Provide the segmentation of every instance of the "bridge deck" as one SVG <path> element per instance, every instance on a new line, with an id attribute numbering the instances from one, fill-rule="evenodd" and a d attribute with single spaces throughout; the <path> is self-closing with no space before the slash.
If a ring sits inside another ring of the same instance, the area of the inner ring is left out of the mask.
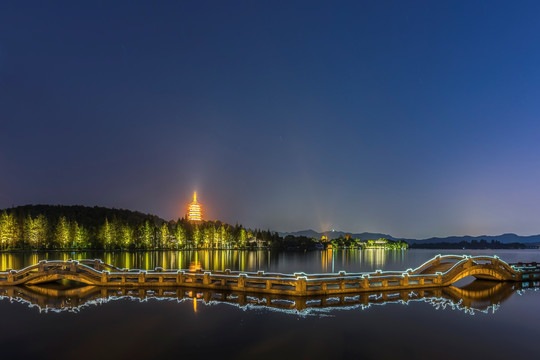
<path id="1" fill-rule="evenodd" d="M 196 288 L 305 296 L 356 293 L 379 290 L 398 291 L 408 289 L 418 289 L 448 286 L 460 279 L 467 276 L 500 281 L 540 281 L 540 267 L 536 264 L 526 264 L 510 265 L 496 257 L 438 256 L 419 267 L 401 272 L 348 273 L 342 272 L 335 274 L 307 274 L 301 273 L 289 274 L 257 272 L 215 271 L 164 270 L 160 268 L 150 271 L 120 269 L 97 260 L 65 261 L 42 261 L 19 271 L 11 270 L 0 273 L 0 286 L 29 285 L 66 279 L 101 287 L 153 287 L 158 286 L 177 287 L 186 286 Z"/>

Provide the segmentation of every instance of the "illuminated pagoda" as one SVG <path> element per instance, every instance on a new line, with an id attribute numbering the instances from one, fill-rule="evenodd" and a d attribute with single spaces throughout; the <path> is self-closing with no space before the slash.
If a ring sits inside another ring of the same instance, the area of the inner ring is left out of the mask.
<path id="1" fill-rule="evenodd" d="M 187 217 L 188 221 L 201 221 L 203 220 L 202 209 L 201 205 L 197 202 L 197 195 L 195 191 L 193 197 L 193 202 L 188 206 L 188 210 Z"/>

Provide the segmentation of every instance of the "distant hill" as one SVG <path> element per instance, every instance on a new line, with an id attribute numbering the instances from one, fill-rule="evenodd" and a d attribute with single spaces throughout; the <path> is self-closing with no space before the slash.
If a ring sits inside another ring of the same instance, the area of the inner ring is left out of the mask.
<path id="1" fill-rule="evenodd" d="M 278 234 L 283 237 L 288 235 L 312 237 L 320 239 L 323 235 L 327 236 L 329 240 L 342 237 L 349 234 L 354 238 L 362 240 L 370 240 L 382 238 L 386 238 L 392 240 L 402 240 L 408 242 L 409 244 L 426 243 L 458 243 L 464 241 L 470 242 L 474 240 L 477 241 L 485 240 L 489 242 L 492 240 L 500 242 L 504 244 L 514 243 L 533 244 L 540 244 L 540 235 L 522 236 L 516 234 L 510 233 L 499 235 L 464 236 L 434 237 L 423 239 L 417 239 L 397 238 L 387 234 L 366 232 L 360 233 L 354 233 L 339 231 L 316 232 L 312 229 L 294 232 L 283 232 Z"/>
<path id="2" fill-rule="evenodd" d="M 489 242 L 492 240 L 497 241 L 508 244 L 509 243 L 514 243 L 533 244 L 540 243 L 540 235 L 522 236 L 516 234 L 510 233 L 499 235 L 464 236 L 436 237 L 421 240 L 411 239 L 407 239 L 406 241 L 412 244 L 415 243 L 456 243 L 464 241 L 470 242 L 474 240 L 477 241 L 485 240 Z"/>
<path id="3" fill-rule="evenodd" d="M 0 210 L 0 212 L 5 211 L 9 214 L 13 214 L 20 220 L 25 219 L 27 216 L 36 217 L 41 214 L 46 216 L 50 223 L 56 223 L 60 217 L 64 216 L 69 220 L 75 220 L 81 225 L 90 228 L 97 228 L 102 225 L 106 218 L 110 220 L 115 218 L 131 225 L 136 225 L 148 221 L 155 225 L 161 225 L 166 221 L 152 214 L 144 214 L 140 212 L 122 209 L 100 207 L 96 206 L 92 207 L 76 205 L 71 206 L 61 205 L 26 205 Z"/>

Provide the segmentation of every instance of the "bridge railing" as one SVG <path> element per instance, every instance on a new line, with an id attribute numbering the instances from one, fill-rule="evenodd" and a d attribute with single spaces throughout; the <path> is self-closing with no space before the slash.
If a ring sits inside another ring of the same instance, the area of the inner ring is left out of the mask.
<path id="1" fill-rule="evenodd" d="M 98 259 L 91 260 L 89 259 L 82 259 L 84 260 L 79 260 L 78 259 L 79 263 L 86 265 L 95 269 L 96 270 L 118 271 L 122 271 L 124 269 L 121 269 L 113 265 L 104 263 L 102 260 Z"/>
<path id="2" fill-rule="evenodd" d="M 21 283 L 45 273 L 50 274 L 57 272 L 72 273 L 92 283 L 98 284 L 107 283 L 127 283 L 131 282 L 144 283 L 188 283 L 209 285 L 213 283 L 224 286 L 233 286 L 241 288 L 300 291 L 304 292 L 333 289 L 385 287 L 389 284 L 396 286 L 403 285 L 405 276 L 407 281 L 414 282 L 416 275 L 398 272 L 386 272 L 378 271 L 370 274 L 360 273 L 347 273 L 343 271 L 336 274 L 308 274 L 302 273 L 286 274 L 276 273 L 227 271 L 214 273 L 199 271 L 180 270 L 173 272 L 164 270 L 160 268 L 148 271 L 122 269 L 104 264 L 100 261 L 90 260 L 46 261 L 44 260 L 18 271 L 12 270 L 0 273 L 0 281 L 9 279 L 9 283 Z M 437 278 L 436 276 L 422 275 L 422 282 Z M 117 271 L 99 270 L 95 269 L 113 269 Z M 2 279 L 2 275 L 8 278 Z"/>
<path id="3" fill-rule="evenodd" d="M 267 274 L 250 274 L 246 273 L 232 274 L 204 272 L 194 272 L 178 270 L 174 272 L 149 271 L 129 272 L 102 272 L 100 282 L 110 285 L 119 284 L 134 284 L 189 285 L 196 285 L 226 287 L 237 289 L 275 291 L 295 293 L 314 293 L 335 290 L 352 292 L 357 289 L 399 287 L 409 285 L 424 285 L 441 283 L 439 274 L 417 275 L 410 275 L 406 273 L 394 274 L 377 273 L 354 276 L 346 273 L 334 274 L 320 278 L 309 278 L 301 276 L 283 278 L 271 276 Z"/>
<path id="4" fill-rule="evenodd" d="M 442 255 L 440 254 L 427 261 L 423 264 L 416 268 L 411 271 L 412 274 L 419 274 L 431 267 L 435 265 L 438 265 L 443 262 L 454 261 L 457 263 L 472 257 L 467 255 Z"/>
<path id="5" fill-rule="evenodd" d="M 0 282 L 3 281 L 16 284 L 26 282 L 44 275 L 45 274 L 51 274 L 57 272 L 64 272 L 69 271 L 83 277 L 87 277 L 91 280 L 97 281 L 97 280 L 101 274 L 101 272 L 94 269 L 75 260 L 62 261 L 60 260 L 53 260 L 51 261 L 43 260 L 38 263 L 24 268 L 20 270 L 12 270 L 10 269 L 6 271 L 0 272 Z"/>
<path id="6" fill-rule="evenodd" d="M 12 270 L 0 273 L 0 283 L 16 285 L 27 282 L 38 281 L 41 275 L 44 281 L 61 277 L 97 285 L 126 285 L 144 286 L 153 284 L 179 286 L 186 285 L 209 287 L 238 289 L 242 290 L 247 289 L 270 292 L 283 292 L 293 294 L 315 294 L 323 292 L 350 292 L 375 288 L 395 289 L 411 287 L 440 286 L 459 276 L 471 266 L 479 266 L 514 275 L 520 273 L 497 257 L 439 256 L 413 270 L 409 268 L 406 272 L 386 271 L 378 271 L 371 273 L 349 273 L 342 271 L 338 273 L 310 274 L 301 273 L 287 274 L 260 271 L 256 272 L 247 272 L 226 270 L 212 272 L 200 270 L 164 270 L 160 268 L 146 271 L 142 270 L 123 269 L 95 260 L 42 261 L 18 271 Z M 445 272 L 435 272 L 440 262 L 457 261 Z M 435 273 L 426 272 L 432 267 Z"/>

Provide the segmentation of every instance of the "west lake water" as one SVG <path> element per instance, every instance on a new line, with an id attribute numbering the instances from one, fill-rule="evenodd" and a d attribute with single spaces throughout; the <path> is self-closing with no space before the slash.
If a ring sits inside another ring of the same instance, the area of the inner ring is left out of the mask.
<path id="1" fill-rule="evenodd" d="M 369 304 L 344 306 L 339 303 L 323 308 L 303 310 L 287 307 L 287 299 L 275 306 L 266 306 L 262 298 L 252 297 L 250 301 L 240 301 L 232 294 L 228 302 L 213 299 L 209 293 L 194 289 L 184 289 L 171 294 L 146 292 L 143 296 L 132 296 L 121 292 L 100 296 L 88 291 L 86 298 L 54 297 L 54 290 L 63 290 L 63 284 L 48 292 L 36 293 L 26 289 L 4 290 L 0 304 L 0 342 L 3 358 L 113 358 L 117 359 L 156 358 L 232 358 L 239 359 L 294 358 L 298 359 L 331 358 L 443 359 L 470 358 L 508 359 L 534 356 L 540 336 L 540 292 L 533 286 L 524 289 L 519 286 L 464 282 L 449 293 L 427 295 L 414 301 L 403 302 L 398 298 L 383 302 L 378 294 L 373 294 Z M 185 251 L 118 253 L 0 253 L 0 270 L 19 269 L 42 260 L 97 258 L 119 267 L 146 269 L 161 267 L 167 269 L 188 268 L 195 263 L 208 270 L 226 270 L 321 273 L 341 271 L 365 272 L 414 268 L 438 254 L 496 255 L 508 262 L 540 262 L 540 250 L 443 251 L 417 249 L 404 251 L 352 250 L 297 252 L 241 251 Z M 464 289 L 487 289 L 483 291 L 460 291 Z"/>

